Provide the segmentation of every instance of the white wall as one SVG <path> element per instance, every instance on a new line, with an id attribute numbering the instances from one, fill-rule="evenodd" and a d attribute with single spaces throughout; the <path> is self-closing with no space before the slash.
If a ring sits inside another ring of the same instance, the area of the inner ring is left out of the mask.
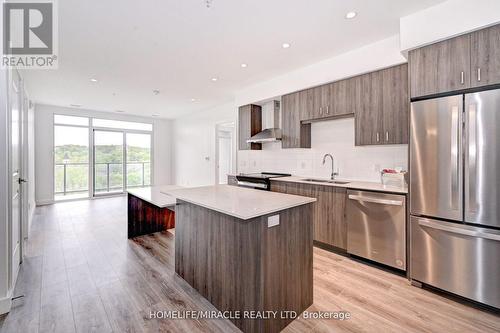
<path id="1" fill-rule="evenodd" d="M 349 52 L 298 69 L 274 78 L 246 88 L 237 92 L 235 96 L 236 105 L 243 105 L 260 101 L 310 87 L 333 81 L 392 66 L 398 64 L 405 63 L 406 59 L 401 55 L 399 45 L 399 36 L 396 35 L 389 38 L 370 44 Z"/>
<path id="2" fill-rule="evenodd" d="M 170 184 L 171 180 L 171 145 L 170 120 L 155 119 L 124 115 L 98 111 L 63 107 L 48 105 L 36 105 L 35 110 L 35 170 L 36 187 L 35 194 L 37 204 L 47 204 L 53 202 L 53 188 L 54 184 L 53 175 L 53 144 L 54 140 L 53 125 L 53 113 L 105 118 L 119 120 L 146 122 L 153 123 L 154 136 L 153 137 L 153 161 L 154 165 L 153 176 L 154 184 Z"/>
<path id="3" fill-rule="evenodd" d="M 312 149 L 281 149 L 281 143 L 264 143 L 262 151 L 238 151 L 238 171 L 246 173 L 263 171 L 289 173 L 299 176 L 329 178 L 331 171 L 331 163 L 329 159 L 325 165 L 321 164 L 324 154 L 329 153 L 333 155 L 334 159 L 335 170 L 339 172 L 338 179 L 360 180 L 380 182 L 380 169 L 400 167 L 407 169 L 407 145 L 377 146 L 367 146 L 355 147 L 354 142 L 354 118 L 345 118 L 343 119 L 312 123 Z"/>
<path id="4" fill-rule="evenodd" d="M 496 0 L 450 0 L 401 18 L 400 25 L 401 50 L 405 51 L 429 44 L 491 25 L 495 24 L 500 22 L 500 1 Z"/>
<path id="5" fill-rule="evenodd" d="M 407 169 L 407 145 L 354 147 L 354 118 L 312 123 L 312 149 L 281 149 L 281 143 L 263 144 L 263 151 L 238 151 L 238 172 L 251 172 L 258 171 L 285 172 L 304 176 L 319 177 L 329 177 L 331 166 L 321 164 L 323 155 L 328 152 L 334 156 L 336 165 L 339 169 L 341 178 L 361 180 L 380 181 L 379 171 L 383 168 L 402 167 Z M 399 36 L 394 36 L 335 57 L 296 70 L 286 74 L 247 88 L 237 93 L 236 100 L 237 105 L 242 105 L 263 100 L 309 87 L 353 76 L 402 63 L 406 61 L 399 51 Z"/>
<path id="6" fill-rule="evenodd" d="M 215 145 L 216 139 L 215 134 L 216 125 L 222 123 L 236 121 L 237 115 L 237 109 L 233 103 L 229 103 L 184 117 L 177 119 L 173 122 L 172 140 L 173 144 L 173 180 L 175 184 L 185 186 L 196 186 L 211 185 L 215 184 Z"/>

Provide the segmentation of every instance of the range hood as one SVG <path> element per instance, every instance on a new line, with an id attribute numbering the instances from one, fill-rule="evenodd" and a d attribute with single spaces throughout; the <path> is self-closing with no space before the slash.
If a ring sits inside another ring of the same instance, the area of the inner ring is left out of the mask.
<path id="1" fill-rule="evenodd" d="M 262 126 L 263 130 L 251 137 L 246 141 L 249 143 L 255 143 L 274 142 L 278 141 L 282 139 L 282 132 L 279 126 L 279 122 L 280 102 L 274 100 L 267 103 L 262 106 Z"/>

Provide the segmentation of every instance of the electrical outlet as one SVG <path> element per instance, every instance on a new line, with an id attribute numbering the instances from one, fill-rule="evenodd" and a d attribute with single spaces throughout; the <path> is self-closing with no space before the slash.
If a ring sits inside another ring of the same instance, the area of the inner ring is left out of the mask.
<path id="1" fill-rule="evenodd" d="M 268 218 L 268 228 L 275 227 L 273 226 L 278 226 L 280 223 L 279 219 L 279 215 L 274 215 L 269 217 Z"/>

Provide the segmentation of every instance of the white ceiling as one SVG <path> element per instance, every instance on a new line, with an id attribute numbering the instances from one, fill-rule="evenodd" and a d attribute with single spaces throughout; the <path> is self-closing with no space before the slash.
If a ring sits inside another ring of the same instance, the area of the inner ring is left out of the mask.
<path id="1" fill-rule="evenodd" d="M 40 103 L 59 105 L 82 104 L 84 108 L 106 111 L 124 110 L 126 113 L 147 116 L 158 114 L 165 118 L 174 118 L 232 100 L 234 92 L 247 86 L 398 33 L 400 17 L 438 3 L 443 0 L 255 0 L 213 0 L 211 8 L 207 8 L 204 0 L 59 0 L 59 70 L 32 70 L 24 72 L 31 98 Z M 359 13 L 355 20 L 345 20 L 344 15 L 351 10 Z M 286 50 L 280 46 L 286 41 L 292 46 Z M 161 90 L 159 95 L 153 95 L 153 89 Z M 248 68 L 241 68 L 240 63 L 248 63 Z M 98 83 L 90 82 L 90 78 L 98 78 Z M 211 77 L 218 77 L 218 82 L 212 82 Z"/>

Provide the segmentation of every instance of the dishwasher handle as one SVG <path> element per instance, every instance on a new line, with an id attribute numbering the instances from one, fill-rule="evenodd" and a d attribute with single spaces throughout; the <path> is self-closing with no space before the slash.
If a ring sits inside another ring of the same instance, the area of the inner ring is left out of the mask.
<path id="1" fill-rule="evenodd" d="M 380 199 L 375 198 L 357 195 L 349 194 L 348 197 L 351 201 L 352 200 L 363 202 L 367 202 L 380 204 L 387 205 L 399 206 L 403 206 L 403 201 L 396 200 Z"/>

